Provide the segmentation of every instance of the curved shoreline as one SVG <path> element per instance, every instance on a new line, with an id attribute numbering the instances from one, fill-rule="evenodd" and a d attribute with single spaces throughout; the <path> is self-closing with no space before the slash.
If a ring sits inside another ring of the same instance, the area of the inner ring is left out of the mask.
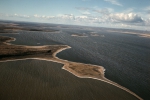
<path id="1" fill-rule="evenodd" d="M 63 46 L 67 46 L 62 48 L 61 48 L 56 51 L 52 54 L 52 58 L 46 57 L 38 57 L 24 58 L 26 57 L 19 59 L 14 58 L 13 60 L 6 60 L 0 61 L 1 62 L 13 61 L 22 60 L 32 59 L 43 60 L 55 62 L 59 63 L 64 64 L 62 68 L 63 69 L 67 71 L 80 78 L 90 78 L 106 82 L 107 83 L 111 84 L 129 93 L 134 96 L 140 100 L 144 100 L 142 98 L 135 94 L 135 93 L 124 87 L 106 78 L 105 79 L 104 73 L 105 75 L 105 71 L 104 67 L 97 65 L 87 64 L 75 62 L 70 61 L 61 59 L 56 56 L 58 53 L 64 50 L 71 48 L 70 46 L 64 45 Z M 61 46 L 63 45 L 51 45 L 35 46 L 19 45 L 17 45 L 9 43 L 7 42 L 13 41 L 17 40 L 16 39 L 12 37 L 10 37 L 11 39 L 4 42 L 3 43 L 7 45 L 21 46 L 25 47 L 29 48 L 27 47 L 38 48 L 38 49 L 48 46 Z M 80 67 L 78 66 L 82 66 L 83 71 L 84 70 L 86 69 L 87 72 L 84 73 L 90 73 L 87 71 L 91 71 L 90 74 L 92 73 L 93 75 L 83 75 L 83 73 L 80 73 L 75 70 L 71 69 L 71 67 L 74 68 L 78 69 Z M 95 67 L 97 72 L 98 70 L 98 75 L 95 71 L 94 75 L 92 72 L 91 68 L 92 69 L 96 70 L 94 69 Z M 77 66 L 78 68 L 76 68 Z"/>
<path id="2" fill-rule="evenodd" d="M 127 92 L 133 95 L 139 99 L 139 100 L 143 100 L 143 99 L 133 92 L 126 88 L 120 85 L 119 84 L 112 81 L 106 78 L 105 79 L 104 73 L 105 75 L 105 71 L 104 67 L 96 65 L 89 64 L 85 64 L 85 65 L 89 65 L 97 67 L 101 67 L 103 70 L 102 69 L 103 73 L 103 78 L 102 79 L 98 78 L 83 76 L 81 76 L 69 70 L 68 67 L 69 66 L 66 62 L 62 68 L 63 69 L 67 71 L 80 78 L 90 78 L 98 80 L 103 81 L 107 83 L 111 84 Z M 70 46 L 69 48 L 61 49 L 55 52 L 53 56 L 58 59 L 69 63 L 70 62 L 72 61 L 70 61 L 61 59 L 56 56 L 57 54 L 58 53 L 66 49 L 72 48 Z M 74 63 L 80 63 L 78 62 L 71 62 Z M 83 64 L 85 63 L 81 63 L 79 64 Z"/>

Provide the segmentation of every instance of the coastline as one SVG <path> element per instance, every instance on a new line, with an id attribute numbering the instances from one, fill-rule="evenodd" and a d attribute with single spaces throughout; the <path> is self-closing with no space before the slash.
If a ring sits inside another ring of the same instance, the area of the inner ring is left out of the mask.
<path id="1" fill-rule="evenodd" d="M 29 57 L 21 57 L 20 59 L 14 58 L 13 57 L 10 61 L 9 59 L 0 60 L 0 62 L 14 61 L 26 59 L 32 59 L 43 60 L 55 62 L 60 63 L 65 65 L 61 68 L 67 71 L 80 78 L 90 78 L 106 82 L 107 83 L 111 84 L 131 94 L 132 95 L 133 95 L 140 100 L 144 100 L 137 95 L 128 89 L 110 80 L 106 78 L 105 79 L 104 73 L 105 75 L 105 69 L 101 66 L 89 64 L 85 64 L 76 62 L 73 62 L 66 60 L 61 59 L 56 56 L 58 53 L 64 50 L 71 48 L 70 46 L 64 45 L 52 45 L 36 46 L 29 46 L 19 45 L 15 45 L 7 42 L 14 41 L 17 39 L 10 37 L 11 39 L 4 42 L 3 43 L 7 45 L 18 46 L 20 46 L 28 48 L 32 47 L 31 50 L 32 48 L 39 49 L 45 48 L 49 46 L 55 47 L 60 46 L 66 46 L 64 47 L 58 48 L 53 54 L 52 52 L 52 57 L 43 57 L 42 55 L 37 57 L 32 56 L 28 58 Z M 79 67 L 82 66 L 82 70 L 84 70 L 85 73 L 81 73 L 82 71 L 80 72 L 81 68 Z M 75 69 L 70 69 L 72 68 L 77 68 Z"/>
<path id="2" fill-rule="evenodd" d="M 91 77 L 87 76 L 82 76 L 78 73 L 76 73 L 73 69 L 72 71 L 69 67 L 69 62 L 73 63 L 77 63 L 75 62 L 73 62 L 66 60 L 61 59 L 56 56 L 57 54 L 58 53 L 64 50 L 68 49 L 70 48 L 65 48 L 67 49 L 61 49 L 55 52 L 53 56 L 55 57 L 53 58 L 56 58 L 65 62 L 67 63 L 64 64 L 63 62 L 64 66 L 61 68 L 67 71 L 80 78 L 90 78 L 98 80 L 103 81 L 107 83 L 111 84 L 127 92 L 133 95 L 139 99 L 140 100 L 144 100 L 142 98 L 137 95 L 133 92 L 126 88 L 120 85 L 119 84 L 112 81 L 106 78 L 105 79 L 104 73 L 105 75 L 105 71 L 104 67 L 96 65 L 89 64 L 85 64 L 83 65 L 88 65 L 96 67 L 100 67 L 102 76 L 102 78 L 96 78 L 95 76 Z M 82 64 L 84 63 L 79 63 L 78 61 L 78 64 Z M 57 61 L 60 63 L 62 62 Z"/>

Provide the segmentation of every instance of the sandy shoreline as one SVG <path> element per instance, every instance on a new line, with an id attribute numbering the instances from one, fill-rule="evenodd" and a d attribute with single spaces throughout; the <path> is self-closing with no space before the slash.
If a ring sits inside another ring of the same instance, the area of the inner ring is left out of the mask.
<path id="1" fill-rule="evenodd" d="M 81 35 L 73 34 L 70 36 L 77 37 L 89 37 L 86 35 Z"/>
<path id="2" fill-rule="evenodd" d="M 66 49 L 72 48 L 70 47 L 66 47 L 68 48 L 64 48 L 59 50 L 55 52 L 53 56 L 55 57 L 53 58 L 56 58 L 61 61 L 58 61 L 58 63 L 63 63 L 64 65 L 62 69 L 66 70 L 76 76 L 80 78 L 90 78 L 98 80 L 103 81 L 107 83 L 111 84 L 115 86 L 128 92 L 136 97 L 140 100 L 144 100 L 142 98 L 137 95 L 133 92 L 126 88 L 110 80 L 106 78 L 105 79 L 104 73 L 105 75 L 105 69 L 101 66 L 89 64 L 77 63 L 79 64 L 83 64 L 82 68 L 84 65 L 94 66 L 92 67 L 98 67 L 100 74 L 101 72 L 101 77 L 90 76 L 86 76 L 85 74 L 85 76 L 80 74 L 80 73 L 75 72 L 75 71 L 70 69 L 69 67 L 69 63 L 73 63 L 78 64 L 75 62 L 73 62 L 66 60 L 61 59 L 56 56 L 57 54 L 58 53 Z M 59 62 L 62 61 L 64 62 Z"/>
<path id="3" fill-rule="evenodd" d="M 0 62 L 14 61 L 18 60 L 27 59 L 34 59 L 50 61 L 60 63 L 65 65 L 61 68 L 67 71 L 80 78 L 90 78 L 103 81 L 107 83 L 111 84 L 121 89 L 122 89 L 138 98 L 138 99 L 143 100 L 142 98 L 141 98 L 137 95 L 128 89 L 116 83 L 111 81 L 106 78 L 105 79 L 104 73 L 105 75 L 105 69 L 101 66 L 89 64 L 85 64 L 76 62 L 73 62 L 66 60 L 61 59 L 56 56 L 57 54 L 58 53 L 64 50 L 71 48 L 72 47 L 70 47 L 66 45 L 63 45 L 61 48 L 61 45 L 52 45 L 36 46 L 26 46 L 18 45 L 14 45 L 10 43 L 7 42 L 13 41 L 17 40 L 15 38 L 11 38 L 10 40 L 3 41 L 4 44 L 8 46 L 19 46 L 32 49 L 38 49 L 40 53 L 40 54 L 31 55 L 27 56 L 15 57 L 10 59 L 9 57 L 5 59 L 0 60 Z M 52 52 L 51 56 L 46 56 L 41 53 L 44 49 L 44 54 L 45 52 L 45 50 L 49 50 L 49 49 L 54 51 Z M 53 50 L 53 49 L 55 46 L 56 48 Z"/>

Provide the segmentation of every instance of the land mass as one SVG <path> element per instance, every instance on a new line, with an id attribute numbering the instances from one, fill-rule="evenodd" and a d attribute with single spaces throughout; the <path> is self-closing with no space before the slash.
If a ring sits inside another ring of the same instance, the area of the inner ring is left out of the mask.
<path id="1" fill-rule="evenodd" d="M 79 37 L 88 37 L 88 36 L 84 34 L 80 34 L 76 33 L 77 34 L 73 34 L 70 36 Z"/>
<path id="2" fill-rule="evenodd" d="M 46 28 L 38 28 L 37 30 L 37 27 L 25 27 L 22 25 L 23 26 L 16 24 L 7 24 L 6 26 L 6 22 L 5 24 L 0 24 L 0 33 L 17 33 L 21 31 L 34 31 L 47 32 L 55 32 L 59 30 L 50 29 Z"/>

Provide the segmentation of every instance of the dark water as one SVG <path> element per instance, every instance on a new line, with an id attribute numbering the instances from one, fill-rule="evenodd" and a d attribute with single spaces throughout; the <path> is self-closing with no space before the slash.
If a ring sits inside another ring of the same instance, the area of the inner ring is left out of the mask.
<path id="1" fill-rule="evenodd" d="M 111 100 L 109 99 L 118 100 L 137 100 L 137 98 L 136 98 L 127 92 L 124 91 L 112 85 L 108 84 L 107 83 L 92 79 L 82 79 L 77 77 L 66 71 L 61 69 L 62 65 L 57 63 L 47 61 L 33 60 L 21 60 L 19 61 L 11 61 L 6 63 L 4 62 L 0 62 L 0 100 L 102 100 Z"/>
<path id="2" fill-rule="evenodd" d="M 150 73 L 149 75 L 150 69 L 150 39 L 148 38 L 144 38 L 136 36 L 138 35 L 123 34 L 115 32 L 107 32 L 106 29 L 100 28 L 73 27 L 67 28 L 61 28 L 53 27 L 56 29 L 60 30 L 60 33 L 54 33 L 32 32 L 22 32 L 21 31 L 19 35 L 12 35 L 8 34 L 7 36 L 11 36 L 17 38 L 16 42 L 11 42 L 15 44 L 32 45 L 38 45 L 59 44 L 66 44 L 72 47 L 71 49 L 66 50 L 62 52 L 57 55 L 59 58 L 66 59 L 71 61 L 87 63 L 104 66 L 103 67 L 106 69 L 105 76 L 109 79 L 120 84 L 121 85 L 129 89 L 134 92 L 138 95 L 146 100 L 150 100 L 150 95 L 149 97 L 150 91 Z M 83 38 L 79 37 L 72 37 L 71 34 L 73 33 L 83 33 L 87 34 L 88 37 Z M 90 32 L 96 32 L 100 35 L 104 35 L 106 37 L 97 36 L 99 37 L 94 37 L 90 36 Z M 42 44 L 36 44 L 40 42 Z"/>

